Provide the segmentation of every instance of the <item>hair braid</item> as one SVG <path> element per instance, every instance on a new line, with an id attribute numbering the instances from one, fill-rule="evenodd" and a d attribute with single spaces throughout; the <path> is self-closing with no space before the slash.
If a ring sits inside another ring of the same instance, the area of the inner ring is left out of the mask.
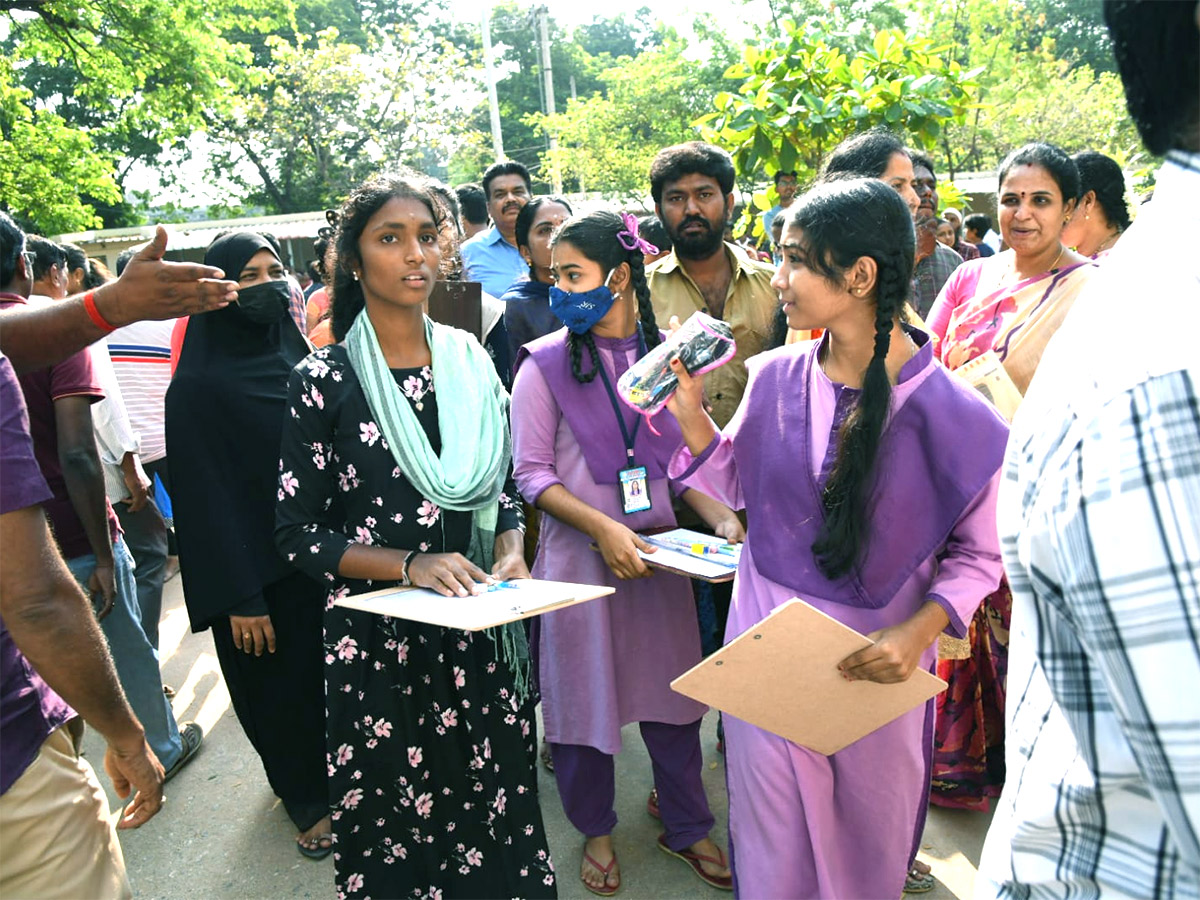
<path id="1" fill-rule="evenodd" d="M 600 364 L 599 354 L 590 330 L 581 335 L 569 330 L 568 335 L 568 344 L 572 374 L 579 383 L 584 384 L 591 383 L 597 376 Z M 584 373 L 582 369 L 582 351 L 585 346 L 588 350 L 592 360 L 592 368 L 590 372 Z"/>
<path id="2" fill-rule="evenodd" d="M 836 463 L 824 489 L 822 500 L 826 516 L 824 526 L 812 547 L 819 565 L 827 577 L 835 578 L 851 572 L 870 534 L 854 540 L 845 539 L 851 534 L 857 534 L 866 520 L 868 494 L 874 479 L 874 467 L 891 399 L 891 384 L 886 365 L 893 327 L 903 305 L 906 292 L 903 262 L 894 251 L 877 259 L 874 352 L 864 375 L 862 392 L 856 406 L 841 429 Z"/>
<path id="3" fill-rule="evenodd" d="M 635 249 L 629 253 L 629 264 L 631 272 L 631 282 L 637 298 L 638 315 L 643 327 L 643 338 L 648 349 L 656 346 L 662 341 L 651 299 L 650 289 L 645 274 L 644 259 L 640 250 Z"/>

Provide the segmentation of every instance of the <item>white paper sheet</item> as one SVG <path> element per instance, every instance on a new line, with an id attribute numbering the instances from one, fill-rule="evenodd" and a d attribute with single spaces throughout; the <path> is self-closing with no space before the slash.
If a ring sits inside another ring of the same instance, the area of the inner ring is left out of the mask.
<path id="1" fill-rule="evenodd" d="M 463 598 L 443 596 L 432 590 L 424 588 L 392 588 L 350 596 L 334 602 L 338 606 L 452 628 L 475 631 L 526 618 L 614 593 L 613 587 L 528 579 L 496 584 L 484 593 Z"/>
<path id="2" fill-rule="evenodd" d="M 657 549 L 652 553 L 638 551 L 642 559 L 655 564 L 669 567 L 700 578 L 718 578 L 735 572 L 740 561 L 741 545 L 729 545 L 716 536 L 681 528 L 677 528 L 669 531 L 640 536 Z M 728 548 L 728 552 L 713 554 L 692 552 L 689 548 L 695 544 Z"/>

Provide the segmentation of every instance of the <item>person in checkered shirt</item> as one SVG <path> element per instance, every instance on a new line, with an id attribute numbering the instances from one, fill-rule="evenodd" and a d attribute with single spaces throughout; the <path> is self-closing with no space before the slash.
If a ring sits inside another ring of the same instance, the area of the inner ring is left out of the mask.
<path id="1" fill-rule="evenodd" d="M 982 853 L 975 897 L 1199 897 L 1200 893 L 1200 348 L 1200 263 L 1192 247 L 1200 224 L 1200 9 L 1195 0 L 1105 0 L 1104 9 L 1130 111 L 1149 151 L 1167 157 L 1157 176 L 1154 198 L 1104 263 L 1049 345 L 1012 428 L 998 508 L 999 533 L 1014 599 L 1010 645 L 1007 781 Z M 1133 318 L 1143 325 L 1129 340 L 1115 340 L 1114 324 Z"/>

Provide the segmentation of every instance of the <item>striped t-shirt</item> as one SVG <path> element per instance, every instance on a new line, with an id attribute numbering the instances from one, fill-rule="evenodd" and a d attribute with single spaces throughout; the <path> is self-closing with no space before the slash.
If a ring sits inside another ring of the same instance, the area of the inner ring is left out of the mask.
<path id="1" fill-rule="evenodd" d="M 165 427 L 165 395 L 170 382 L 171 335 L 175 320 L 143 321 L 119 328 L 107 337 L 108 349 L 124 399 L 132 430 L 140 437 L 140 457 L 143 462 L 154 462 L 166 456 Z"/>

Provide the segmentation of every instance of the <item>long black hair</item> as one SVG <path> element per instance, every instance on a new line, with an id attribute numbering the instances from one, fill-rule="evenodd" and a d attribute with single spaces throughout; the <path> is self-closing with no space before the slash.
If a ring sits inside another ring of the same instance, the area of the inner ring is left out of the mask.
<path id="1" fill-rule="evenodd" d="M 862 256 L 874 259 L 877 270 L 874 297 L 875 328 L 874 351 L 864 376 L 861 396 L 839 432 L 836 461 L 823 491 L 824 523 L 811 549 L 823 573 L 831 580 L 849 573 L 859 560 L 868 538 L 868 496 L 875 477 L 875 464 L 891 397 L 891 385 L 886 366 L 893 326 L 902 311 L 908 293 L 914 265 L 915 237 L 911 215 L 901 196 L 888 185 L 875 179 L 856 179 L 825 183 L 804 194 L 790 213 L 787 225 L 800 230 L 803 253 L 808 265 L 835 287 L 844 287 L 846 271 Z"/>
<path id="2" fill-rule="evenodd" d="M 1083 151 L 1072 157 L 1080 174 L 1080 198 L 1089 191 L 1095 191 L 1096 201 L 1103 211 L 1108 222 L 1120 231 L 1127 229 L 1131 221 L 1125 197 L 1125 184 L 1123 172 L 1117 162 L 1104 154 L 1094 151 Z"/>
<path id="3" fill-rule="evenodd" d="M 333 275 L 329 288 L 332 300 L 331 325 L 335 341 L 342 342 L 365 303 L 362 285 L 354 278 L 353 265 L 361 262 L 357 244 L 369 219 L 393 198 L 415 199 L 427 207 L 440 232 L 443 217 L 442 206 L 423 179 L 396 174 L 377 174 L 354 189 L 340 208 L 337 227 L 328 257 L 328 270 Z"/>
<path id="4" fill-rule="evenodd" d="M 1004 183 L 1013 169 L 1021 165 L 1038 166 L 1047 171 L 1055 182 L 1060 191 L 1061 201 L 1064 205 L 1073 200 L 1078 201 L 1081 193 L 1079 171 L 1074 161 L 1060 147 L 1044 142 L 1031 142 L 1010 152 L 1000 165 L 998 177 L 998 191 L 1002 191 Z"/>
<path id="5" fill-rule="evenodd" d="M 463 236 L 461 220 L 461 210 L 457 196 L 447 185 L 433 178 L 426 178 L 425 182 L 440 210 L 440 214 L 435 214 L 434 218 L 438 225 L 439 243 L 442 252 L 441 275 L 444 280 L 454 282 L 461 281 L 463 267 L 460 250 Z"/>
<path id="6" fill-rule="evenodd" d="M 557 230 L 551 240 L 552 247 L 560 243 L 569 244 L 607 273 L 625 263 L 629 265 L 632 283 L 638 302 L 638 313 L 646 346 L 650 348 L 660 344 L 660 336 L 644 271 L 643 253 L 638 246 L 628 251 L 618 238 L 618 234 L 627 230 L 624 219 L 614 212 L 602 210 L 569 219 Z M 590 383 L 599 371 L 600 360 L 591 331 L 580 335 L 568 332 L 568 342 L 573 376 L 581 383 Z M 582 368 L 582 350 L 586 346 L 592 358 L 592 369 L 586 373 Z M 634 238 L 637 233 L 635 222 Z"/>
<path id="7" fill-rule="evenodd" d="M 891 159 L 897 153 L 910 155 L 904 142 L 896 133 L 882 126 L 877 126 L 845 139 L 839 143 L 825 160 L 821 173 L 822 179 L 831 179 L 835 176 L 848 176 L 881 178 Z"/>

